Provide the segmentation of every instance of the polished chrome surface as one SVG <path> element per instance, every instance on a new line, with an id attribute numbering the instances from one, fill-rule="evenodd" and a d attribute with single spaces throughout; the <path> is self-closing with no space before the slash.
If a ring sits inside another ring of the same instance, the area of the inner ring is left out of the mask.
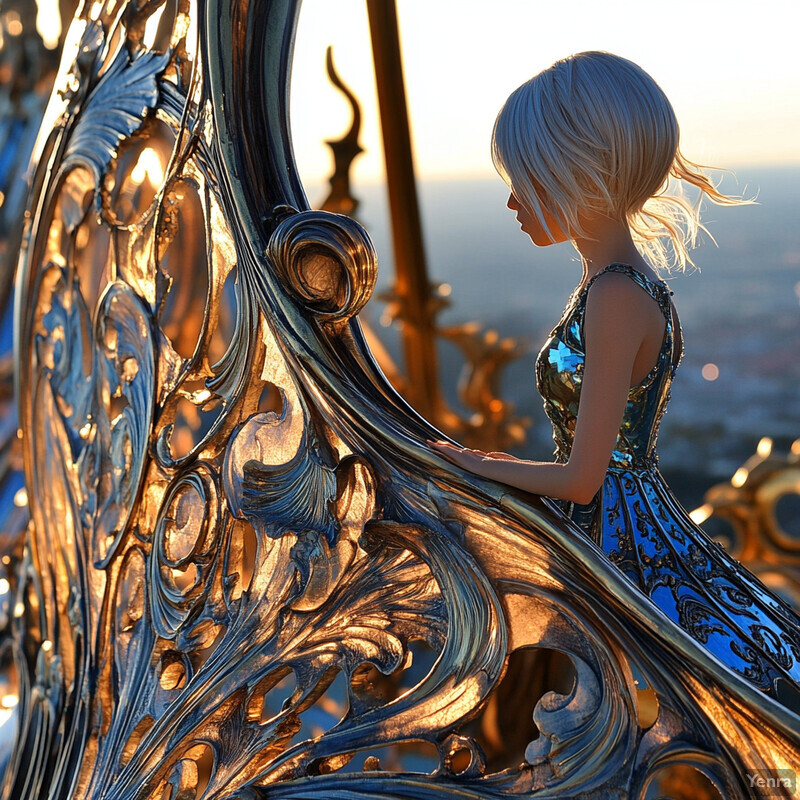
<path id="1" fill-rule="evenodd" d="M 19 728 L 3 784 L 3 798 L 181 798 L 375 798 L 644 797 L 685 769 L 718 798 L 758 797 L 747 776 L 757 770 L 794 769 L 800 760 L 800 718 L 729 670 L 662 614 L 556 508 L 450 468 L 425 446 L 437 433 L 394 392 L 372 360 L 356 317 L 373 290 L 377 262 L 367 233 L 349 218 L 308 210 L 292 159 L 287 116 L 288 72 L 298 5 L 290 0 L 124 3 L 84 3 L 67 37 L 63 66 L 40 133 L 20 266 L 17 376 L 25 472 L 32 522 L 23 556 L 12 565 L 19 582 L 10 616 L 9 665 L 19 679 Z M 556 651 L 573 676 L 555 689 L 503 703 L 506 663 L 527 651 Z M 489 768 L 483 751 L 503 746 L 502 732 L 531 721 L 539 730 L 507 768 Z M 415 767 L 418 752 L 429 753 L 429 767 Z"/>

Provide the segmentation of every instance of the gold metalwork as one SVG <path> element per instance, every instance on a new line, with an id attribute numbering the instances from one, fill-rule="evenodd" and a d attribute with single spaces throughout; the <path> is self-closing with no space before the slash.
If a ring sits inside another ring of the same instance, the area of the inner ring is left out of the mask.
<path id="1" fill-rule="evenodd" d="M 799 717 L 726 669 L 639 593 L 577 529 L 548 504 L 461 473 L 433 455 L 424 442 L 438 433 L 399 398 L 374 364 L 356 318 L 375 285 L 375 257 L 367 233 L 348 217 L 307 210 L 288 143 L 287 63 L 298 7 L 292 1 L 104 2 L 84 4 L 71 28 L 63 65 L 40 136 L 21 259 L 18 370 L 25 473 L 33 522 L 17 575 L 9 665 L 18 674 L 20 724 L 3 782 L 3 798 L 195 798 L 364 798 L 643 797 L 678 768 L 693 768 L 723 799 L 778 795 L 747 782 L 753 770 L 795 768 L 800 760 Z M 557 690 L 500 706 L 501 680 L 510 657 L 544 649 L 559 653 L 574 675 Z M 532 716 L 540 733 L 520 753 L 521 767 L 487 768 L 480 741 Z M 416 771 L 377 749 L 406 743 L 426 743 L 435 756 L 433 772 Z M 344 707 L 336 713 L 334 686 L 340 678 Z M 416 673 L 411 655 L 432 656 Z"/>
<path id="2" fill-rule="evenodd" d="M 730 480 L 711 487 L 705 495 L 703 505 L 693 511 L 691 516 L 700 524 L 706 523 L 712 534 L 716 532 L 720 540 L 734 557 L 744 564 L 775 592 L 796 608 L 800 608 L 800 538 L 782 528 L 778 507 L 780 502 L 800 497 L 800 440 L 795 441 L 789 453 L 774 453 L 772 440 L 765 437 L 759 442 L 756 453 L 737 470 Z"/>
<path id="3" fill-rule="evenodd" d="M 356 97 L 341 79 L 335 69 L 333 60 L 332 47 L 328 46 L 326 53 L 326 69 L 330 82 L 342 92 L 350 105 L 353 117 L 350 128 L 344 136 L 337 140 L 329 140 L 325 142 L 331 149 L 334 160 L 334 171 L 329 180 L 331 191 L 320 208 L 325 211 L 355 216 L 359 203 L 351 194 L 349 170 L 355 158 L 364 151 L 358 142 L 361 120 L 361 111 Z"/>
<path id="4" fill-rule="evenodd" d="M 396 278 L 394 293 L 403 324 L 401 330 L 407 376 L 407 398 L 425 417 L 433 419 L 439 417 L 443 402 L 439 387 L 432 288 L 428 278 L 416 185 L 396 10 L 394 1 L 367 0 L 367 4 L 379 105 L 391 219 Z"/>

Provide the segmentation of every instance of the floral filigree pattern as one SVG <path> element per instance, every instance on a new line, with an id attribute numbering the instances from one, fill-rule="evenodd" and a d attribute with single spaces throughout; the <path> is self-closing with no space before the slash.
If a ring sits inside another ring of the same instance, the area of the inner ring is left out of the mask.
<path id="1" fill-rule="evenodd" d="M 670 624 L 558 510 L 458 474 L 426 450 L 425 439 L 437 434 L 391 390 L 365 345 L 356 316 L 375 286 L 375 255 L 365 230 L 348 218 L 308 211 L 291 157 L 287 109 L 288 58 L 297 10 L 294 2 L 116 2 L 84 3 L 72 31 L 74 61 L 61 74 L 42 133 L 22 261 L 18 375 L 26 477 L 33 521 L 21 560 L 12 640 L 20 687 L 20 730 L 2 786 L 3 798 L 183 798 L 640 797 L 677 764 L 691 763 L 726 797 L 746 797 L 739 771 L 788 763 L 800 755 L 794 715 L 721 666 L 676 624 Z M 575 671 L 571 687 L 539 693 L 508 709 L 494 702 L 511 654 L 522 650 L 559 652 Z M 513 768 L 490 769 L 483 745 L 497 735 L 496 717 L 534 720 L 539 730 Z M 425 770 L 413 760 L 426 748 L 435 755 Z M 620 545 L 621 557 L 638 564 L 633 544 Z"/>

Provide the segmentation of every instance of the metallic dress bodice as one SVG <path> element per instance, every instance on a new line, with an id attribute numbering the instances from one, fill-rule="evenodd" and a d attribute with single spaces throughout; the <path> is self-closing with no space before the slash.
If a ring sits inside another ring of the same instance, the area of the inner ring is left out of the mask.
<path id="1" fill-rule="evenodd" d="M 595 281 L 606 272 L 625 273 L 657 302 L 666 319 L 664 337 L 656 363 L 643 381 L 630 389 L 622 421 L 603 484 L 589 505 L 562 503 L 562 508 L 636 585 L 668 616 L 730 668 L 793 708 L 800 710 L 800 620 L 790 608 L 698 528 L 672 494 L 658 471 L 656 451 L 657 430 L 669 399 L 671 383 L 682 353 L 677 343 L 669 289 L 625 264 L 611 264 L 592 278 L 583 289 L 574 292 L 562 316 L 540 352 L 536 364 L 537 387 L 543 399 L 545 410 L 553 425 L 557 462 L 566 462 L 572 449 L 586 354 L 583 326 L 588 296 Z"/>
<path id="2" fill-rule="evenodd" d="M 668 403 L 671 383 L 682 353 L 676 353 L 673 316 L 671 310 L 670 293 L 665 284 L 654 282 L 628 265 L 612 264 L 593 277 L 583 289 L 574 293 L 561 319 L 540 352 L 536 366 L 537 388 L 543 399 L 545 411 L 553 426 L 557 461 L 568 461 L 574 436 L 585 358 L 583 323 L 589 290 L 596 279 L 606 272 L 621 272 L 629 276 L 657 301 L 666 318 L 664 339 L 657 361 L 645 379 L 630 389 L 624 414 L 609 467 L 634 470 L 656 465 L 656 442 L 659 424 Z"/>

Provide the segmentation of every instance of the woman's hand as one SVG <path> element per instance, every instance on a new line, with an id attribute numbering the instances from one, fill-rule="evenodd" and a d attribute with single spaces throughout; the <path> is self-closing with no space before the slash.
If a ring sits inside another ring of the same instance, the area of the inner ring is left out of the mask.
<path id="1" fill-rule="evenodd" d="M 429 442 L 432 448 L 449 461 L 463 468 L 476 473 L 480 464 L 488 455 L 485 451 L 462 448 L 448 442 L 441 441 Z"/>
<path id="2" fill-rule="evenodd" d="M 442 440 L 436 441 L 428 440 L 427 444 L 437 453 L 450 462 L 475 475 L 492 480 L 536 494 L 546 494 L 539 486 L 553 486 L 558 488 L 563 484 L 566 473 L 565 464 L 543 463 L 521 460 L 508 454 L 500 452 L 487 453 L 478 449 L 467 449 Z M 553 492 L 550 496 L 561 496 Z"/>
<path id="3" fill-rule="evenodd" d="M 439 440 L 435 442 L 429 442 L 432 448 L 449 461 L 475 474 L 488 476 L 487 467 L 493 460 L 513 461 L 518 460 L 513 456 L 500 452 L 494 452 L 488 453 L 482 450 L 462 448 L 447 442 Z"/>

